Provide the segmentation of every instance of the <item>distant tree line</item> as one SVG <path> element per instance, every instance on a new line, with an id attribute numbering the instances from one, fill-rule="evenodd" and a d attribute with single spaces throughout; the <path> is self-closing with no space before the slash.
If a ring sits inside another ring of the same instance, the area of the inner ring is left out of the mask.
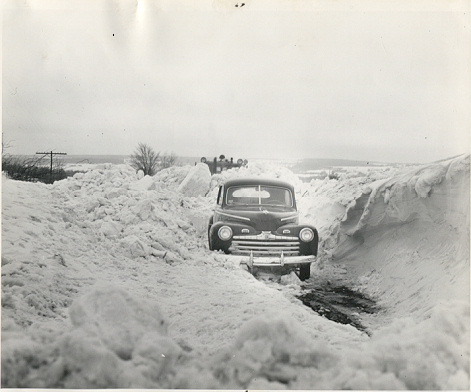
<path id="1" fill-rule="evenodd" d="M 10 178 L 15 180 L 35 182 L 54 183 L 52 182 L 68 178 L 69 173 L 64 170 L 60 161 L 55 161 L 52 172 L 51 174 L 50 167 L 42 165 L 42 157 L 29 157 L 15 156 L 8 154 L 2 154 L 2 171 Z"/>
<path id="2" fill-rule="evenodd" d="M 77 171 L 68 171 L 64 170 L 62 162 L 58 159 L 54 160 L 52 174 L 49 166 L 42 165 L 44 156 L 37 157 L 17 156 L 5 153 L 5 149 L 10 146 L 2 141 L 2 171 L 11 179 L 23 181 L 51 183 L 64 179 L 75 174 Z M 135 152 L 131 155 L 129 164 L 138 171 L 142 170 L 145 175 L 153 175 L 161 170 L 175 165 L 177 161 L 177 156 L 173 153 L 168 154 L 166 153 L 155 152 L 152 147 L 140 142 Z"/>

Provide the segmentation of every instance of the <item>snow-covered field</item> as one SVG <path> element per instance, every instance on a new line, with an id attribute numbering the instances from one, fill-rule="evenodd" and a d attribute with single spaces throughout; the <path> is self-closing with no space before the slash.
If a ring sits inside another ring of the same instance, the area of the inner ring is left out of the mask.
<path id="1" fill-rule="evenodd" d="M 211 177 L 205 164 L 166 169 L 153 177 L 142 177 L 125 165 L 87 166 L 86 172 L 48 186 L 2 179 L 2 388 L 191 388 L 316 389 L 469 389 L 469 155 L 447 161 L 409 168 L 380 167 L 339 172 L 339 179 L 313 180 L 306 184 L 286 168 L 259 162 Z M 214 204 L 218 184 L 233 176 L 268 176 L 281 178 L 295 184 L 301 219 L 317 226 L 321 237 L 321 251 L 310 281 L 342 282 L 373 297 L 383 310 L 363 320 L 370 330 L 369 335 L 349 325 L 335 323 L 306 307 L 295 297 L 309 286 L 309 282 L 301 283 L 294 274 L 269 282 L 255 278 L 228 256 L 207 250 L 205 229 Z"/>

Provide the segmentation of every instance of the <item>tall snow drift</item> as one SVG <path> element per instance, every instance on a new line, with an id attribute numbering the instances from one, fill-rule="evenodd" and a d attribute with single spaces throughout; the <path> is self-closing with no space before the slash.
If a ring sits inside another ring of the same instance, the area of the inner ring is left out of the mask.
<path id="1" fill-rule="evenodd" d="M 350 206 L 343 220 L 332 235 L 334 240 L 333 259 L 347 268 L 349 275 L 360 280 L 368 292 L 381 300 L 386 306 L 398 313 L 424 317 L 439 301 L 456 300 L 469 301 L 469 193 L 470 185 L 469 156 L 454 159 L 448 162 L 421 167 L 366 186 Z"/>

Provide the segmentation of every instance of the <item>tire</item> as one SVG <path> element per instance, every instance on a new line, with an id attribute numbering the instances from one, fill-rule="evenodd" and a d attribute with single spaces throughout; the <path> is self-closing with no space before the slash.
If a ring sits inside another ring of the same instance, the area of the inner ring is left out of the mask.
<path id="1" fill-rule="evenodd" d="M 299 275 L 300 280 L 303 281 L 304 281 L 310 278 L 310 264 L 304 264 L 300 266 Z"/>
<path id="2" fill-rule="evenodd" d="M 211 217 L 209 221 L 208 228 L 208 246 L 210 251 L 214 250 L 214 248 L 213 248 L 210 234 L 210 230 L 213 223 L 213 217 Z"/>

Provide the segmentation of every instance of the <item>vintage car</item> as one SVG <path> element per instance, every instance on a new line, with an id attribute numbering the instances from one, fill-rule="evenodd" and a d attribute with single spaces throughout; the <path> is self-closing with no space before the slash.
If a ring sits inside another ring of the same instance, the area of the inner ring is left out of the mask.
<path id="1" fill-rule="evenodd" d="M 220 250 L 228 254 L 242 256 L 241 262 L 246 264 L 250 272 L 254 272 L 254 267 L 284 267 L 297 270 L 300 280 L 307 280 L 310 276 L 310 264 L 316 259 L 318 247 L 318 233 L 314 226 L 306 225 L 298 225 L 299 215 L 297 211 L 293 185 L 282 181 L 269 179 L 252 178 L 254 179 L 233 179 L 220 186 L 217 198 L 217 204 L 208 226 L 208 241 L 210 250 Z"/>

